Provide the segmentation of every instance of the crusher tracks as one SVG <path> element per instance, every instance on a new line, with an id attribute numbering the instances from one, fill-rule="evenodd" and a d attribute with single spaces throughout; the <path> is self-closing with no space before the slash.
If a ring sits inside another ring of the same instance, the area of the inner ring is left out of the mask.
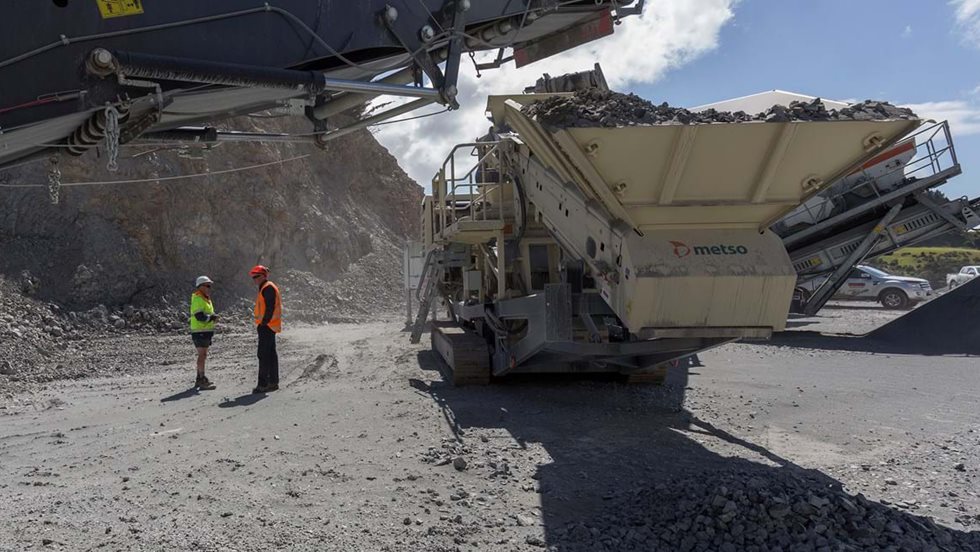
<path id="1" fill-rule="evenodd" d="M 626 383 L 633 384 L 647 384 L 664 385 L 667 379 L 669 370 L 685 370 L 692 368 L 703 366 L 697 354 L 693 354 L 684 357 L 664 362 L 650 368 L 633 372 L 626 374 Z"/>
<path id="2" fill-rule="evenodd" d="M 452 372 L 452 381 L 455 386 L 470 385 L 487 385 L 490 381 L 490 359 L 488 347 L 484 338 L 472 331 L 463 328 L 453 323 L 434 323 L 431 332 L 432 347 L 446 363 Z"/>
<path id="3" fill-rule="evenodd" d="M 644 384 L 663 385 L 666 380 L 669 364 L 665 363 L 650 369 L 633 372 L 626 375 L 626 383 L 631 384 Z"/>

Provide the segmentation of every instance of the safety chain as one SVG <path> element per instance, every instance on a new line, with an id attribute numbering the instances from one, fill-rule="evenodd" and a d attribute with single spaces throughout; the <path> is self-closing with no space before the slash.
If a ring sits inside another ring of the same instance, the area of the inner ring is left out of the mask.
<path id="1" fill-rule="evenodd" d="M 117 161 L 119 150 L 119 140 L 120 136 L 119 119 L 119 114 L 114 106 L 108 105 L 105 110 L 105 140 L 108 159 L 106 167 L 109 172 L 115 172 L 119 169 Z"/>
<path id="2" fill-rule="evenodd" d="M 52 205 L 58 205 L 60 198 L 60 191 L 62 174 L 59 167 L 57 156 L 51 156 L 49 159 L 48 182 L 48 188 L 49 198 Z"/>
<path id="3" fill-rule="evenodd" d="M 479 65 L 476 59 L 475 51 L 469 51 L 468 54 L 473 65 L 476 73 L 476 78 L 482 78 L 482 75 L 480 71 Z"/>

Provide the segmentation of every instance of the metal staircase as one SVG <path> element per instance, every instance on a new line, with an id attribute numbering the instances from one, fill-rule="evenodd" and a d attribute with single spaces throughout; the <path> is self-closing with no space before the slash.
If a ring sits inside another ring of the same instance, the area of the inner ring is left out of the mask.
<path id="1" fill-rule="evenodd" d="M 433 297 L 433 293 L 437 288 L 437 282 L 441 274 L 441 251 L 433 249 L 427 254 L 420 283 L 416 292 L 416 297 L 419 302 L 419 306 L 410 338 L 411 344 L 419 343 L 425 326 Z"/>

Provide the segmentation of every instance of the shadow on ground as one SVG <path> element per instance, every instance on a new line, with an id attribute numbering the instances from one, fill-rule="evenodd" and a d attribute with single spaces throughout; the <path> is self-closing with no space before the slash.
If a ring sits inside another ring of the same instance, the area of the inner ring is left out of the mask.
<path id="1" fill-rule="evenodd" d="M 169 396 L 161 399 L 161 402 L 170 402 L 184 399 L 199 395 L 200 393 L 196 387 L 192 387 L 188 389 Z"/>
<path id="2" fill-rule="evenodd" d="M 692 373 L 686 368 L 672 370 L 665 386 L 625 385 L 617 382 L 568 377 L 520 377 L 484 387 L 452 387 L 444 362 L 429 350 L 417 355 L 422 369 L 442 371 L 443 379 L 430 385 L 413 379 L 411 385 L 438 403 L 457 438 L 466 441 L 471 430 L 487 428 L 507 430 L 522 447 L 539 442 L 553 459 L 537 468 L 546 545 L 559 550 L 674 549 L 661 543 L 627 545 L 627 532 L 648 519 L 651 528 L 662 516 L 688 499 L 684 488 L 661 494 L 650 490 L 688 478 L 710 478 L 725 473 L 752 473 L 768 479 L 794 475 L 806 480 L 815 492 L 840 491 L 842 484 L 825 473 L 803 468 L 757 444 L 731 434 L 699 419 L 683 408 L 684 392 Z M 698 443 L 691 434 L 714 437 L 758 455 L 759 462 L 719 455 Z M 869 505 L 890 517 L 905 516 L 912 524 L 927 525 L 933 522 L 868 501 Z M 614 520 L 604 526 L 598 519 Z M 636 508 L 646 500 L 647 508 Z"/>
<path id="3" fill-rule="evenodd" d="M 897 313 L 907 312 L 907 311 L 895 309 L 890 309 L 875 303 L 863 302 L 856 302 L 850 303 L 841 301 L 834 303 L 829 303 L 823 306 L 821 310 L 871 311 L 877 311 Z"/>
<path id="4" fill-rule="evenodd" d="M 914 329 L 907 335 L 889 336 L 885 338 L 879 338 L 873 333 L 866 335 L 836 335 L 804 330 L 796 330 L 775 333 L 769 341 L 752 342 L 758 345 L 840 351 L 931 356 L 954 355 L 973 355 L 980 354 L 980 344 L 965 342 L 950 348 L 946 343 L 934 343 L 929 340 L 924 327 L 917 336 Z"/>
<path id="5" fill-rule="evenodd" d="M 863 336 L 822 335 L 818 333 L 802 331 L 788 331 L 773 336 L 772 345 L 802 347 L 806 348 L 884 353 L 930 355 L 980 355 L 980 326 L 977 322 L 977 316 L 980 311 L 980 277 L 918 306 L 914 309 Z"/>
<path id="6" fill-rule="evenodd" d="M 217 405 L 221 408 L 227 408 L 247 406 L 252 405 L 266 398 L 268 394 L 262 393 L 250 393 L 231 399 L 226 399 Z"/>
<path id="7" fill-rule="evenodd" d="M 786 326 L 787 329 L 798 328 L 813 325 L 819 324 L 819 321 L 810 319 L 802 320 L 795 320 L 791 319 L 787 321 Z"/>

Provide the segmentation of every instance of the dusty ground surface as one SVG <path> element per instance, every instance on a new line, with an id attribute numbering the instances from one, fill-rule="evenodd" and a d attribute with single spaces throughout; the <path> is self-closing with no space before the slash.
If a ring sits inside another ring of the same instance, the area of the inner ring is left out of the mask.
<path id="1" fill-rule="evenodd" d="M 685 485 L 734 478 L 800 476 L 813 496 L 838 488 L 848 496 L 863 493 L 862 505 L 907 528 L 937 524 L 950 540 L 938 550 L 969 550 L 980 529 L 980 365 L 975 358 L 900 356 L 787 345 L 785 341 L 733 344 L 702 354 L 703 367 L 674 371 L 666 388 L 654 388 L 593 379 L 526 378 L 481 388 L 452 388 L 425 344 L 410 345 L 401 320 L 290 328 L 280 343 L 283 389 L 268 395 L 249 395 L 255 382 L 254 337 L 246 332 L 216 338 L 210 372 L 219 389 L 198 393 L 188 390 L 193 371 L 186 336 L 107 336 L 84 345 L 99 352 L 111 376 L 44 383 L 0 400 L 0 550 L 439 550 L 630 549 L 667 511 L 687 507 Z M 861 306 L 833 305 L 816 318 L 793 320 L 794 329 L 860 333 L 893 313 Z M 654 536 L 635 549 L 657 549 Z"/>

